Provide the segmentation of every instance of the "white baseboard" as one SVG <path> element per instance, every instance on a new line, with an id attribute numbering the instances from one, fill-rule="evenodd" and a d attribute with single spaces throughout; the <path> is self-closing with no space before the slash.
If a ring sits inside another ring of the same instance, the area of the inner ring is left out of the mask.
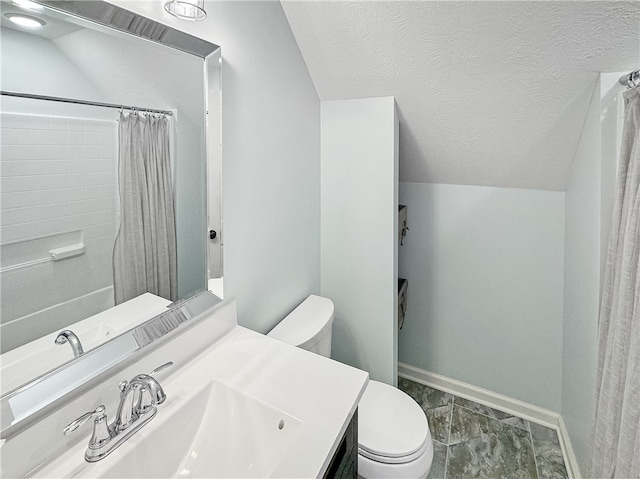
<path id="1" fill-rule="evenodd" d="M 581 479 L 575 455 L 572 448 L 567 430 L 560 414 L 553 411 L 530 404 L 520 400 L 428 371 L 402 363 L 398 363 L 398 375 L 405 378 L 437 389 L 514 415 L 538 424 L 555 429 L 558 433 L 566 467 L 570 479 Z"/>
<path id="2" fill-rule="evenodd" d="M 558 434 L 569 477 L 572 477 L 576 479 L 581 479 L 581 476 L 576 457 L 570 441 L 570 437 L 563 419 L 559 416 Z"/>

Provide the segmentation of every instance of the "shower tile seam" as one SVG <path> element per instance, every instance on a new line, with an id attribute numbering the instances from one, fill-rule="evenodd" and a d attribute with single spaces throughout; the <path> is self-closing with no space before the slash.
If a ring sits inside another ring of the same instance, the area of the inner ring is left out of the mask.
<path id="1" fill-rule="evenodd" d="M 116 212 L 120 211 L 116 208 L 111 209 L 95 210 L 85 211 L 78 213 L 61 214 L 51 218 L 35 219 L 13 222 L 5 224 L 10 225 L 15 225 L 28 224 L 36 222 L 44 221 L 48 221 L 61 218 L 74 217 L 81 215 L 91 215 L 97 213 L 105 213 Z M 18 208 L 9 208 L 0 210 L 1 212 L 6 212 L 18 209 L 22 209 L 23 207 Z M 57 203 L 50 205 L 43 205 L 46 206 L 53 206 L 67 203 Z M 104 223 L 111 223 L 108 221 Z"/>
<path id="2" fill-rule="evenodd" d="M 87 185 L 66 187 L 54 188 L 48 188 L 44 190 L 36 188 L 32 189 L 26 189 L 18 191 L 4 191 L 4 193 L 12 193 L 31 192 L 38 191 L 36 192 L 48 191 L 52 191 L 65 190 L 73 188 L 91 187 L 98 186 L 111 186 L 116 183 L 103 183 L 96 185 Z M 15 176 L 10 178 L 15 178 L 36 177 L 47 176 L 45 175 L 32 175 L 30 176 Z M 76 175 L 81 175 L 81 173 L 73 173 Z M 69 174 L 59 174 L 66 176 Z M 6 176 L 2 178 L 7 178 Z"/>
<path id="3" fill-rule="evenodd" d="M 61 206 L 68 205 L 85 205 L 88 201 L 97 200 L 113 199 L 111 197 L 104 197 L 100 198 L 95 198 L 79 200 L 75 200 L 60 202 L 50 203 L 41 205 L 27 206 L 19 206 L 15 207 L 1 208 L 2 211 L 11 211 L 30 208 L 41 208 Z M 114 211 L 118 208 L 105 208 L 107 209 L 87 211 L 88 213 L 92 213 L 96 211 Z"/>

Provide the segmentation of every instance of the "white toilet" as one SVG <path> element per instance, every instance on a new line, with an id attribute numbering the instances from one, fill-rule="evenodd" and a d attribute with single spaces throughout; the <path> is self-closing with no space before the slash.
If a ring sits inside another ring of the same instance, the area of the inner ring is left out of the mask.
<path id="1" fill-rule="evenodd" d="M 433 458 L 433 445 L 425 413 L 413 399 L 403 392 L 396 388 L 381 382 L 370 380 L 358 407 L 358 476 L 367 479 L 379 478 L 392 479 L 425 479 L 430 471 Z M 334 317 L 334 306 L 331 300 L 315 295 L 311 295 L 273 329 L 268 336 L 330 358 L 331 346 L 331 330 Z"/>

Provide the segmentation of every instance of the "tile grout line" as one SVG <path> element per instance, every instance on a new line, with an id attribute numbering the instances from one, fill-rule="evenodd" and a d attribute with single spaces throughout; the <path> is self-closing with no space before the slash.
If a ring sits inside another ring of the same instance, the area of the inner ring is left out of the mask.
<path id="1" fill-rule="evenodd" d="M 536 477 L 539 479 L 539 471 L 537 461 L 535 444 L 533 439 L 531 429 L 529 429 L 529 434 L 531 442 L 533 455 L 535 467 L 536 469 Z"/>
<path id="2" fill-rule="evenodd" d="M 453 417 L 453 412 L 455 404 L 455 397 L 452 393 L 451 407 L 449 420 L 449 424 L 447 438 L 447 446 L 449 446 L 451 442 L 451 433 Z"/>
<path id="3" fill-rule="evenodd" d="M 451 394 L 452 397 L 451 402 L 451 408 L 449 420 L 449 425 L 447 437 L 445 460 L 444 475 L 443 479 L 447 479 L 448 469 L 448 464 L 450 449 L 451 436 L 451 432 L 453 417 L 453 411 L 455 403 L 455 395 Z"/>
<path id="4" fill-rule="evenodd" d="M 455 404 L 459 407 L 471 412 L 488 418 L 502 423 L 508 426 L 517 428 L 518 429 L 524 430 L 530 433 L 530 429 L 524 428 L 507 423 L 502 420 L 495 417 L 490 416 L 487 414 L 473 410 L 460 404 Z M 522 420 L 527 422 L 527 420 L 519 416 L 507 413 L 494 408 L 490 408 L 497 411 L 507 414 L 512 418 L 517 418 Z M 481 406 L 489 408 L 489 407 L 473 401 L 475 404 L 479 404 Z"/>
<path id="5" fill-rule="evenodd" d="M 443 479 L 447 479 L 447 475 L 448 471 L 447 472 L 448 466 L 449 451 L 449 447 L 450 446 L 446 445 L 445 461 L 445 465 L 444 470 Z"/>

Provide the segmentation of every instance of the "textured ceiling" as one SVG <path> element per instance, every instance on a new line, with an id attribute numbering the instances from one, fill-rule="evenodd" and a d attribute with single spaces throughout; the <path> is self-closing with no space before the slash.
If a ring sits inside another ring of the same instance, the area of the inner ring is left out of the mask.
<path id="1" fill-rule="evenodd" d="M 557 1 L 511 1 L 495 2 L 473 1 L 356 2 L 350 1 L 284 1 L 283 7 L 321 100 L 385 96 L 396 96 L 400 119 L 400 180 L 405 181 L 564 190 L 598 71 L 628 71 L 640 67 L 640 1 L 628 2 Z"/>

